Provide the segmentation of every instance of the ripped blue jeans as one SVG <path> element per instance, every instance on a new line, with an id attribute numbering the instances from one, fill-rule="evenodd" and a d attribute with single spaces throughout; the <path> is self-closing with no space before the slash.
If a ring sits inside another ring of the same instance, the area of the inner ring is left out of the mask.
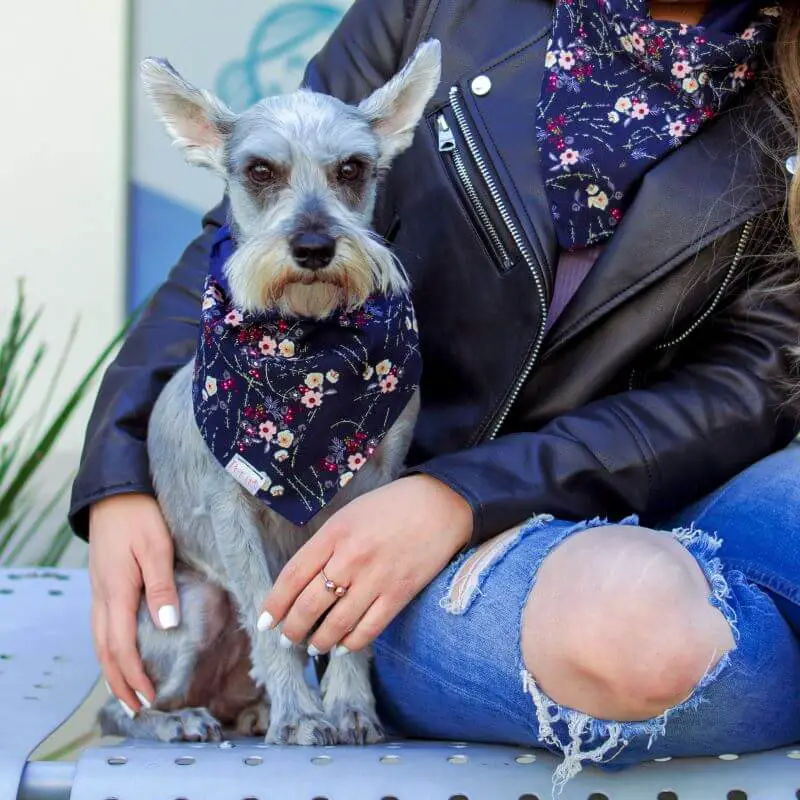
<path id="1" fill-rule="evenodd" d="M 634 723 L 595 719 L 576 710 L 558 706 L 541 692 L 522 662 L 520 622 L 540 564 L 555 547 L 576 532 L 608 523 L 597 520 L 578 524 L 540 516 L 529 521 L 518 535 L 465 570 L 460 569 L 473 552 L 463 555 L 433 581 L 375 642 L 374 681 L 380 712 L 391 730 L 409 737 L 504 743 L 545 748 L 565 757 L 553 780 L 563 783 L 588 760 L 612 769 L 656 758 L 716 755 L 764 750 L 800 741 L 800 445 L 793 445 L 750 468 L 715 493 L 656 527 L 675 537 L 695 557 L 709 581 L 709 599 L 723 614 L 733 630 L 737 646 L 701 680 L 690 698 L 659 717 Z"/>

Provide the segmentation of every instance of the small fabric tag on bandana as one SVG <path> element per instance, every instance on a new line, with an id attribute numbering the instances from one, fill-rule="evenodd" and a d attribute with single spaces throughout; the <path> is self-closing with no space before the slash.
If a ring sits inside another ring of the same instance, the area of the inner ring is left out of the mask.
<path id="1" fill-rule="evenodd" d="M 235 454 L 227 464 L 225 470 L 242 486 L 252 495 L 257 496 L 259 491 L 265 486 L 263 485 L 270 483 L 270 479 L 263 473 L 259 471 L 238 454 Z"/>
<path id="2" fill-rule="evenodd" d="M 337 313 L 322 321 L 281 317 L 276 313 L 246 314 L 233 306 L 224 273 L 224 264 L 235 248 L 228 227 L 221 229 L 212 248 L 211 268 L 205 284 L 193 384 L 193 405 L 196 422 L 206 444 L 224 469 L 247 491 L 283 517 L 302 527 L 343 489 L 373 455 L 418 388 L 421 375 L 418 329 L 411 301 L 406 294 L 374 295 L 355 311 Z"/>

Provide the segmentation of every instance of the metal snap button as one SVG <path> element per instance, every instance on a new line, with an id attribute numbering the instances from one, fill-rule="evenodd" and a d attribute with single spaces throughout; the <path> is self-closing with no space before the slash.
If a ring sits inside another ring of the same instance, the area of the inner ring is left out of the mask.
<path id="1" fill-rule="evenodd" d="M 474 95 L 479 96 L 485 96 L 491 90 L 492 84 L 491 79 L 485 75 L 479 75 L 472 80 L 471 85 L 471 89 Z"/>

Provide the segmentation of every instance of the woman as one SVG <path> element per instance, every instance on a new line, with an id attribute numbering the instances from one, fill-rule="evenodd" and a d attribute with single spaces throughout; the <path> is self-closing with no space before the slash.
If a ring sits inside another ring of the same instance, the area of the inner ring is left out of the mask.
<path id="1" fill-rule="evenodd" d="M 423 38 L 436 37 L 443 43 L 443 81 L 414 142 L 388 176 L 376 222 L 411 274 L 424 351 L 423 404 L 407 476 L 346 506 L 282 572 L 264 608 L 297 643 L 336 602 L 311 640 L 312 653 L 361 648 L 375 640 L 375 684 L 385 722 L 407 736 L 467 738 L 545 746 L 566 755 L 558 777 L 565 780 L 586 760 L 623 765 L 649 758 L 758 750 L 800 740 L 798 608 L 800 597 L 798 450 L 788 445 L 798 431 L 785 392 L 800 311 L 783 219 L 796 133 L 783 104 L 798 110 L 797 9 L 756 4 L 610 0 L 605 7 L 579 0 L 477 0 L 444 4 L 438 0 L 357 0 L 330 41 L 307 69 L 306 85 L 353 102 L 387 80 Z M 92 419 L 70 514 L 76 531 L 90 540 L 94 633 L 103 668 L 115 695 L 134 709 L 154 692 L 135 653 L 135 611 L 142 585 L 153 617 L 165 628 L 178 623 L 169 538 L 149 484 L 145 439 L 148 413 L 169 376 L 195 351 L 200 297 L 211 240 L 226 216 L 224 203 L 206 217 L 204 233 L 186 251 L 108 371 Z M 351 591 L 339 601 L 324 588 L 321 570 Z M 765 65 L 774 51 L 786 79 L 782 91 Z M 793 184 L 788 213 L 797 234 L 797 187 Z"/>

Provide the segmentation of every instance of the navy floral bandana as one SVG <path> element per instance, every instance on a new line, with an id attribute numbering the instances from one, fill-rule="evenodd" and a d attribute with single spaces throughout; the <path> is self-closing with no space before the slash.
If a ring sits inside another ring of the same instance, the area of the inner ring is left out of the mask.
<path id="1" fill-rule="evenodd" d="M 559 243 L 563 249 L 574 250 L 597 244 L 610 237 L 619 223 L 635 187 L 646 171 L 717 115 L 755 75 L 763 60 L 764 44 L 774 39 L 780 12 L 778 5 L 760 8 L 751 2 L 714 3 L 699 27 L 651 19 L 648 0 L 557 0 L 537 115 L 537 138 L 547 191 Z"/>
<path id="2" fill-rule="evenodd" d="M 322 321 L 283 318 L 275 314 L 246 314 L 231 304 L 223 267 L 235 247 L 229 230 L 223 227 L 212 248 L 211 267 L 204 289 L 200 332 L 193 383 L 193 404 L 196 421 L 204 440 L 217 460 L 241 485 L 277 513 L 299 526 L 304 525 L 334 497 L 366 463 L 416 391 L 422 374 L 417 325 L 409 296 L 399 294 L 372 296 L 359 310 L 337 314 Z"/>

